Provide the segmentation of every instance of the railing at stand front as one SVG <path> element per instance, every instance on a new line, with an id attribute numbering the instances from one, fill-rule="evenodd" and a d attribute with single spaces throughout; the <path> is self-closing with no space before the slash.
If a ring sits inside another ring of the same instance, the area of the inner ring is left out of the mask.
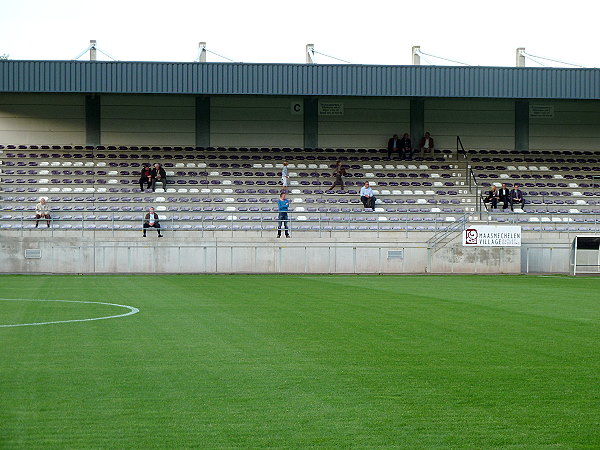
<path id="1" fill-rule="evenodd" d="M 289 227 L 291 232 L 311 232 L 316 233 L 345 232 L 350 237 L 353 232 L 372 232 L 376 233 L 399 232 L 431 232 L 436 233 L 427 243 L 430 248 L 439 249 L 445 239 L 452 234 L 463 229 L 472 217 L 472 213 L 424 212 L 412 212 L 391 214 L 381 211 L 340 213 L 331 218 L 331 213 L 297 211 L 289 211 Z M 0 223 L 1 231 L 15 230 L 24 235 L 28 232 L 37 231 L 41 233 L 48 231 L 52 236 L 56 232 L 79 233 L 83 234 L 89 231 L 108 232 L 142 232 L 142 217 L 124 219 L 120 216 L 115 214 L 101 218 L 63 218 L 56 216 L 51 219 L 51 228 L 47 228 L 45 219 L 40 219 L 39 228 L 35 228 L 35 217 L 28 213 L 21 213 L 3 217 Z M 278 219 L 275 212 L 253 212 L 251 216 L 239 213 L 220 217 L 199 215 L 184 219 L 175 215 L 166 215 L 161 221 L 162 230 L 171 233 L 194 231 L 201 233 L 226 231 L 231 232 L 259 232 L 263 236 L 277 232 Z M 600 232 L 600 213 L 594 212 L 565 213 L 557 212 L 549 213 L 519 212 L 492 210 L 479 220 L 484 224 L 511 224 L 522 225 L 526 230 L 544 232 L 548 231 L 567 232 Z"/>

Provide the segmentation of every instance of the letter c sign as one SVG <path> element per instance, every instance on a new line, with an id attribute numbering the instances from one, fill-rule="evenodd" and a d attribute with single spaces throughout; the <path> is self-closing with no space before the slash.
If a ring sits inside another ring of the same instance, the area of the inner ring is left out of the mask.
<path id="1" fill-rule="evenodd" d="M 291 114 L 294 115 L 299 115 L 303 114 L 303 103 L 299 101 L 297 102 L 292 102 L 291 105 Z"/>

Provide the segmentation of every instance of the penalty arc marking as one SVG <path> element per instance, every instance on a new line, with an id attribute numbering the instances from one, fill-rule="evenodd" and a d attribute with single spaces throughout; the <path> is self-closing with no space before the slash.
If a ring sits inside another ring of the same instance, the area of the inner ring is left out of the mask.
<path id="1" fill-rule="evenodd" d="M 33 299 L 14 299 L 0 298 L 0 301 L 19 301 L 42 302 L 53 302 L 72 303 L 95 304 L 120 307 L 130 310 L 124 314 L 106 316 L 80 319 L 76 319 L 56 321 L 39 322 L 31 323 L 9 324 L 0 324 L 0 328 L 47 325 L 63 323 L 84 322 L 120 318 L 132 315 L 138 313 L 139 309 L 132 306 L 103 302 L 88 301 L 68 300 Z"/>

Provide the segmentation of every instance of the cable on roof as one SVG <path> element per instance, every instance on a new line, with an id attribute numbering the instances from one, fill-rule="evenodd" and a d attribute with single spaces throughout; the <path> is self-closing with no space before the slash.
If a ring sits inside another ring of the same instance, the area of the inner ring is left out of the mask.
<path id="1" fill-rule="evenodd" d="M 539 56 L 534 55 L 530 54 L 525 51 L 521 50 L 521 54 L 525 56 L 531 58 L 535 58 L 550 61 L 562 64 L 581 68 L 585 68 L 585 66 L 580 65 L 567 62 L 550 58 Z"/>
<path id="2" fill-rule="evenodd" d="M 208 48 L 204 47 L 204 50 L 209 53 L 213 54 L 217 56 L 227 60 L 231 62 L 237 62 L 232 59 L 215 52 L 207 49 Z"/>
<path id="3" fill-rule="evenodd" d="M 314 51 L 314 47 L 312 50 L 313 54 L 316 53 L 329 58 L 343 62 L 349 64 L 353 64 L 353 63 L 346 60 L 329 55 L 315 50 Z"/>
<path id="4" fill-rule="evenodd" d="M 430 54 L 423 52 L 419 49 L 415 52 L 421 55 L 425 55 L 442 60 L 451 62 L 467 66 L 470 66 L 470 64 L 442 57 Z"/>

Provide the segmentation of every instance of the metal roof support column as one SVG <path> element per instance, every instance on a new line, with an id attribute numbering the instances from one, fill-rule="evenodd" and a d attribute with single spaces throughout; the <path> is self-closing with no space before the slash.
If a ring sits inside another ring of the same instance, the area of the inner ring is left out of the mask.
<path id="1" fill-rule="evenodd" d="M 101 145 L 101 99 L 100 95 L 92 94 L 85 96 L 85 145 L 92 145 L 94 146 Z"/>
<path id="2" fill-rule="evenodd" d="M 310 98 L 308 97 L 304 99 L 304 148 L 309 148 L 313 149 L 319 147 L 319 129 L 318 102 L 318 98 Z"/>
<path id="3" fill-rule="evenodd" d="M 524 99 L 515 101 L 515 150 L 522 151 L 529 151 L 529 100 Z"/>
<path id="4" fill-rule="evenodd" d="M 410 98 L 410 135 L 413 147 L 414 148 L 418 148 L 419 143 L 424 134 L 424 103 L 425 99 L 421 97 Z"/>
<path id="5" fill-rule="evenodd" d="M 195 102 L 195 145 L 198 147 L 209 147 L 211 139 L 210 138 L 210 96 L 197 96 Z"/>

